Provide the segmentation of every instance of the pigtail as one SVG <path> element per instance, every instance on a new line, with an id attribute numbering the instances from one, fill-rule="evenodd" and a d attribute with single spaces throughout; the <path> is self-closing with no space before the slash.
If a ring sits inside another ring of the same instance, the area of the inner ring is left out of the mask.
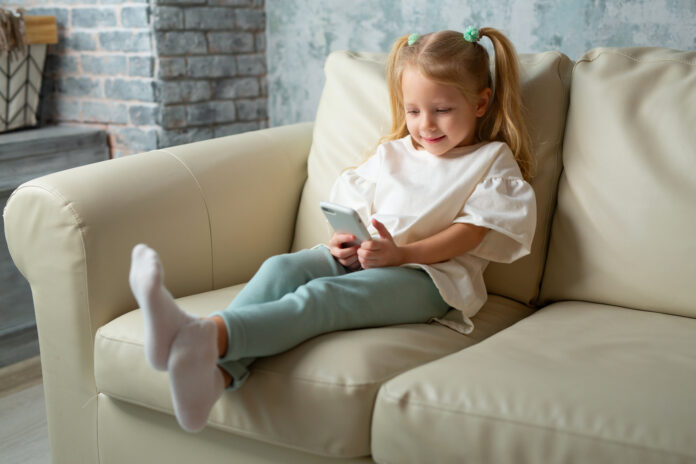
<path id="1" fill-rule="evenodd" d="M 510 147 L 516 159 L 525 180 L 530 180 L 533 176 L 535 167 L 533 158 L 531 154 L 531 139 L 523 116 L 520 86 L 519 68 L 516 53 L 514 47 L 504 34 L 493 28 L 480 28 L 479 35 L 488 37 L 493 44 L 495 57 L 495 74 L 493 95 L 488 109 L 479 124 L 479 140 L 498 140 L 506 142 Z"/>
<path id="2" fill-rule="evenodd" d="M 390 100 L 392 120 L 392 124 L 391 133 L 381 139 L 380 143 L 393 140 L 397 140 L 407 135 L 408 133 L 401 91 L 401 63 L 400 56 L 404 48 L 408 46 L 409 35 L 404 35 L 396 40 L 389 55 L 386 69 Z"/>

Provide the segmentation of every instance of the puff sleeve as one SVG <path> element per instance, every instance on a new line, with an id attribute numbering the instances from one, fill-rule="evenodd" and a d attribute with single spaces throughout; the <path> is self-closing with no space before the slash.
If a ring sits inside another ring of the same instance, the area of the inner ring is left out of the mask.
<path id="1" fill-rule="evenodd" d="M 468 253 L 487 260 L 505 263 L 510 263 L 530 253 L 533 238 L 536 226 L 536 201 L 534 192 L 530 184 L 519 177 L 489 177 L 480 182 L 466 202 L 458 218 L 453 222 L 469 223 L 491 229 L 477 247 Z"/>
<path id="2" fill-rule="evenodd" d="M 381 162 L 381 146 L 377 152 L 361 165 L 356 168 L 347 170 L 341 173 L 333 185 L 330 196 L 330 201 L 345 206 L 350 207 L 356 210 L 365 224 L 370 224 L 369 220 L 372 214 L 376 183 L 379 176 L 379 170 Z"/>

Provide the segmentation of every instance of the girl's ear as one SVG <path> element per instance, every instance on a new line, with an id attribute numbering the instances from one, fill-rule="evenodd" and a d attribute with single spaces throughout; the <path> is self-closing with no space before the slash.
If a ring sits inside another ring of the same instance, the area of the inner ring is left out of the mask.
<path id="1" fill-rule="evenodd" d="M 492 90 L 490 88 L 486 88 L 479 93 L 475 110 L 476 116 L 479 118 L 483 116 L 486 112 L 492 94 Z"/>

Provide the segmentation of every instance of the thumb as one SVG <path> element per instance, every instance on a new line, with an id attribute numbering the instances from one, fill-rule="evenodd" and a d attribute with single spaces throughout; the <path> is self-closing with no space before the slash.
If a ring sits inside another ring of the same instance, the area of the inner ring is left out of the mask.
<path id="1" fill-rule="evenodd" d="M 386 239 L 393 240 L 392 236 L 391 235 L 385 226 L 380 222 L 377 219 L 373 218 L 372 221 L 372 225 L 376 228 L 380 235 L 381 239 Z"/>

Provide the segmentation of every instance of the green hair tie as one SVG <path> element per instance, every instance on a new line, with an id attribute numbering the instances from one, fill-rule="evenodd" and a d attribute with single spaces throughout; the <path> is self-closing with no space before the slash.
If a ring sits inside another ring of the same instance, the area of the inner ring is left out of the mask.
<path id="1" fill-rule="evenodd" d="M 413 33 L 409 35 L 408 40 L 408 44 L 410 47 L 414 43 L 419 39 L 420 35 L 416 33 Z"/>
<path id="2" fill-rule="evenodd" d="M 468 26 L 463 34 L 464 39 L 468 42 L 478 42 L 479 38 L 479 32 L 477 28 L 473 26 Z"/>

